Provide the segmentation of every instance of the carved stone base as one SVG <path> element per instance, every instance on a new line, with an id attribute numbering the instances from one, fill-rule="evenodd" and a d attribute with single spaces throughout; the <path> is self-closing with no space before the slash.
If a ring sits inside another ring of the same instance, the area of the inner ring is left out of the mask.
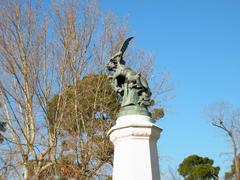
<path id="1" fill-rule="evenodd" d="M 156 144 L 162 130 L 154 124 L 150 122 L 150 117 L 142 115 L 126 115 L 118 118 L 115 126 L 110 129 L 109 133 L 110 139 L 114 144 L 114 152 L 113 175 L 113 180 L 160 180 L 159 165 L 159 161 Z"/>

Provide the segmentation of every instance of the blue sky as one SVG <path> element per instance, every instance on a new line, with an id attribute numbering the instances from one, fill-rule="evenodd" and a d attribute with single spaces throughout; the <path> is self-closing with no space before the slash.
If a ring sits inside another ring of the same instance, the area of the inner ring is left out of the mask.
<path id="1" fill-rule="evenodd" d="M 240 1 L 234 0 L 156 0 L 140 1 L 134 0 L 130 1 L 124 0 L 118 1 L 102 0 L 100 3 L 102 9 L 112 11 L 120 17 L 129 16 L 129 24 L 131 31 L 131 35 L 135 36 L 134 46 L 139 49 L 143 49 L 154 54 L 156 58 L 156 69 L 162 71 L 170 71 L 172 78 L 172 82 L 175 87 L 174 93 L 175 97 L 170 103 L 172 110 L 166 113 L 166 117 L 157 124 L 164 130 L 158 144 L 159 151 L 161 162 L 160 166 L 164 169 L 169 165 L 176 166 L 187 156 L 193 154 L 198 154 L 202 156 L 207 156 L 215 160 L 215 164 L 221 167 L 221 175 L 228 169 L 231 162 L 230 157 L 225 155 L 221 156 L 221 153 L 226 153 L 231 152 L 231 147 L 223 133 L 212 127 L 204 114 L 204 109 L 210 104 L 220 101 L 226 101 L 236 107 L 240 107 L 240 83 L 239 83 L 240 71 Z"/>

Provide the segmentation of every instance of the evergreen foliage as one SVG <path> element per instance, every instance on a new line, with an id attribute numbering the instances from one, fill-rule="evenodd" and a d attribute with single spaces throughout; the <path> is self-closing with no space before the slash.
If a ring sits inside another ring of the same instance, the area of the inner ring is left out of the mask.
<path id="1" fill-rule="evenodd" d="M 101 75 L 90 74 L 78 81 L 76 87 L 71 85 L 66 90 L 62 95 L 57 94 L 49 101 L 47 111 L 47 120 L 49 123 L 50 128 L 50 133 L 54 134 L 56 129 L 60 129 L 56 136 L 65 137 L 61 142 L 61 155 L 58 159 L 58 162 L 54 169 L 58 172 L 58 175 L 66 177 L 78 177 L 78 173 L 80 177 L 87 176 L 92 177 L 91 173 L 95 173 L 94 169 L 98 164 L 104 167 L 104 164 L 112 164 L 113 146 L 108 137 L 106 136 L 108 131 L 115 121 L 117 113 L 119 109 L 119 105 L 117 101 L 116 93 L 112 89 L 106 75 Z M 80 148 L 77 152 L 71 151 L 78 146 L 72 141 L 73 138 L 77 144 L 81 142 Z M 66 140 L 66 132 L 69 138 Z M 77 101 L 77 110 L 75 107 Z M 80 139 L 77 143 L 76 139 Z M 52 172 L 49 168 L 48 171 Z M 43 172 L 42 176 L 44 176 Z"/>
<path id="2" fill-rule="evenodd" d="M 218 174 L 220 170 L 220 168 L 218 167 L 214 167 L 213 164 L 215 162 L 207 157 L 201 157 L 197 155 L 191 155 L 186 158 L 183 161 L 179 166 L 178 173 L 183 176 L 185 180 L 193 180 L 212 179 L 216 179 L 218 178 Z"/>

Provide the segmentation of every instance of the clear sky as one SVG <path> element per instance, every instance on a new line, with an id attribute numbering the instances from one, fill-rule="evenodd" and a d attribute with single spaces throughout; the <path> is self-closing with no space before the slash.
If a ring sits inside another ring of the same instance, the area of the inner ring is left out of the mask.
<path id="1" fill-rule="evenodd" d="M 100 4 L 103 10 L 110 10 L 121 17 L 128 15 L 130 28 L 135 39 L 134 46 L 145 50 L 154 54 L 157 60 L 156 65 L 157 69 L 169 71 L 172 77 L 172 82 L 175 87 L 174 93 L 175 97 L 170 103 L 172 108 L 158 124 L 164 130 L 158 144 L 159 152 L 161 160 L 160 165 L 164 170 L 169 165 L 176 166 L 188 155 L 195 154 L 206 156 L 215 160 L 215 165 L 222 167 L 221 176 L 229 168 L 231 161 L 230 157 L 220 154 L 231 152 L 231 147 L 223 133 L 211 126 L 203 112 L 208 105 L 218 101 L 226 101 L 235 106 L 240 107 L 240 29 L 240 1 L 236 0 L 145 0 L 117 0 L 113 1 L 107 0 L 101 0 Z"/>

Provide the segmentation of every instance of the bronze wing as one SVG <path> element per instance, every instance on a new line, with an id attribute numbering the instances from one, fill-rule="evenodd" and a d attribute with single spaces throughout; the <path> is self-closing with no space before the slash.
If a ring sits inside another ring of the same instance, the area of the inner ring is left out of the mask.
<path id="1" fill-rule="evenodd" d="M 128 46 L 130 41 L 135 37 L 129 37 L 129 38 L 125 40 L 120 50 L 122 53 L 123 55 Z"/>

